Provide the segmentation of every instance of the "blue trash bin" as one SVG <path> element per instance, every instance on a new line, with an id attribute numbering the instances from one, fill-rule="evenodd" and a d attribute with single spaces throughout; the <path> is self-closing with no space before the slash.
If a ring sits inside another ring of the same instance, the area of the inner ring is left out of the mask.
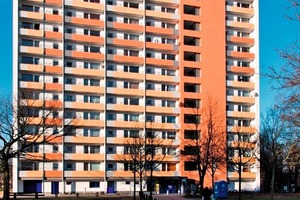
<path id="1" fill-rule="evenodd" d="M 228 183 L 225 181 L 217 181 L 216 183 L 215 181 L 214 190 L 214 197 L 217 199 L 227 199 L 228 197 Z"/>

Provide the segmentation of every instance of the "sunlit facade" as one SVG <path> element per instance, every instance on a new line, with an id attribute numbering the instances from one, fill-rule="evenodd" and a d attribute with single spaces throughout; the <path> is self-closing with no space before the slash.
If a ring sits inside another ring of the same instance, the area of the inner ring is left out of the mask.
<path id="1" fill-rule="evenodd" d="M 186 183 L 197 183 L 199 177 L 186 160 L 179 156 L 180 149 L 184 148 L 184 141 L 191 138 L 193 124 L 201 122 L 201 112 L 202 102 L 207 94 L 213 94 L 218 100 L 224 113 L 224 121 L 228 127 L 228 146 L 235 140 L 234 126 L 257 127 L 259 122 L 259 102 L 257 97 L 259 92 L 258 71 L 258 0 L 234 0 L 228 1 L 214 0 L 50 0 L 14 0 L 14 36 L 14 95 L 27 92 L 29 97 L 38 102 L 54 103 L 60 109 L 50 117 L 63 118 L 61 128 L 75 117 L 81 125 L 70 134 L 40 147 L 34 148 L 31 153 L 44 156 L 44 162 L 32 162 L 15 159 L 13 162 L 14 170 L 13 192 L 43 192 L 47 193 L 98 192 L 112 193 L 133 190 L 133 176 L 129 166 L 120 162 L 118 154 L 127 153 L 123 140 L 134 136 L 136 132 L 143 131 L 147 133 L 147 129 L 155 127 L 159 130 L 158 137 L 173 141 L 172 145 L 161 149 L 161 154 L 167 154 L 167 158 L 154 173 L 154 191 L 164 194 L 169 186 L 169 192 L 183 192 Z M 259 189 L 259 171 L 255 160 L 248 168 L 243 169 L 243 188 Z M 217 171 L 215 180 L 227 180 L 231 189 L 237 189 L 235 172 L 226 169 Z M 205 184 L 209 186 L 211 180 L 208 174 Z M 35 117 L 41 117 L 41 113 L 37 112 Z"/>

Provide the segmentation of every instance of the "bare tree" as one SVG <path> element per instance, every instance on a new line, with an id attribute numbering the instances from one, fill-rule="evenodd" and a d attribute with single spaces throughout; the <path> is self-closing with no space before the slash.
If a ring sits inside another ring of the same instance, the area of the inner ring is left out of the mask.
<path id="1" fill-rule="evenodd" d="M 124 154 L 118 154 L 118 155 L 120 162 L 124 163 L 133 174 L 134 188 L 133 186 L 134 191 L 133 194 L 134 200 L 136 199 L 136 183 L 135 185 L 137 178 L 138 175 L 140 186 L 140 199 L 142 199 L 142 195 L 143 191 L 142 188 L 143 177 L 145 170 L 145 137 L 143 133 L 143 132 L 138 129 L 134 129 L 129 131 L 130 133 L 130 138 L 127 138 L 124 142 Z"/>
<path id="2" fill-rule="evenodd" d="M 213 180 L 217 168 L 226 163 L 226 155 L 225 130 L 224 115 L 218 101 L 209 95 L 204 103 L 204 107 L 200 113 L 197 108 L 195 111 L 194 119 L 185 122 L 192 123 L 193 135 L 190 139 L 184 141 L 184 150 L 180 153 L 186 158 L 184 159 L 194 162 L 194 166 L 198 173 L 199 179 L 200 192 L 202 192 L 204 187 L 204 182 L 206 173 L 210 170 L 211 175 Z M 200 114 L 201 114 L 202 123 L 200 125 Z"/>
<path id="3" fill-rule="evenodd" d="M 26 159 L 30 153 L 27 153 L 28 149 L 32 148 L 41 144 L 47 143 L 58 137 L 62 137 L 63 134 L 71 132 L 72 126 L 76 122 L 72 121 L 68 126 L 62 127 L 62 119 L 60 118 L 54 117 L 59 108 L 55 106 L 55 101 L 52 106 L 51 101 L 42 103 L 34 100 L 19 98 L 17 105 L 13 105 L 11 98 L 1 97 L 0 102 L 0 155 L 1 159 L 0 164 L 0 168 L 3 173 L 4 187 L 3 199 L 9 199 L 9 181 L 10 177 L 9 164 L 12 158 L 21 158 Z"/>
<path id="4" fill-rule="evenodd" d="M 273 87 L 280 92 L 280 96 L 281 104 L 280 102 L 281 116 L 282 120 L 288 123 L 289 128 L 298 129 L 300 128 L 300 78 L 300 40 L 296 40 L 293 44 L 290 45 L 285 49 L 278 50 L 280 56 L 285 62 L 283 66 L 279 69 L 273 68 L 275 67 L 270 67 L 270 73 L 266 75 L 274 82 Z M 299 26 L 300 18 L 300 11 L 299 13 L 300 5 L 300 0 L 288 0 L 289 4 L 287 6 L 291 14 L 287 18 L 296 22 Z M 294 134 L 289 135 L 295 138 L 294 143 L 289 146 L 292 147 L 300 142 L 300 136 L 299 131 L 293 131 Z"/>
<path id="5" fill-rule="evenodd" d="M 139 176 L 140 190 L 140 200 L 143 196 L 143 188 L 142 184 L 144 178 L 146 181 L 149 176 L 149 183 L 150 193 L 149 198 L 152 199 L 152 183 L 154 175 L 153 174 L 165 160 L 165 159 L 169 157 L 167 150 L 172 146 L 173 140 L 160 138 L 160 134 L 161 130 L 155 128 L 152 124 L 148 124 L 150 128 L 145 129 L 146 133 L 142 130 L 135 129 L 130 131 L 131 135 L 124 143 L 124 154 L 120 154 L 118 155 L 120 162 L 124 163 L 129 166 L 129 169 L 133 174 L 134 183 Z M 136 192 L 135 183 L 134 185 L 134 199 L 136 198 L 135 193 Z"/>
<path id="6" fill-rule="evenodd" d="M 241 193 L 242 173 L 245 172 L 249 172 L 251 167 L 255 162 L 256 158 L 256 154 L 257 150 L 256 145 L 256 141 L 255 139 L 250 137 L 253 132 L 254 128 L 250 127 L 236 126 L 234 126 L 235 131 L 234 132 L 234 141 L 230 141 L 230 142 L 227 149 L 227 164 L 230 170 L 230 171 L 237 172 L 238 176 L 239 192 L 238 190 L 239 196 L 239 200 L 241 200 Z"/>
<path id="7" fill-rule="evenodd" d="M 152 200 L 153 176 L 153 172 L 158 169 L 161 164 L 166 160 L 164 159 L 174 156 L 176 153 L 176 149 L 171 150 L 172 148 L 173 140 L 168 139 L 164 139 L 160 136 L 161 130 L 154 127 L 154 125 L 150 124 L 149 127 L 151 127 L 146 129 L 145 150 L 146 155 L 145 156 L 145 165 L 146 169 L 145 170 L 150 172 L 149 179 L 149 186 L 150 190 L 149 199 Z"/>
<path id="8" fill-rule="evenodd" d="M 267 171 L 271 169 L 271 180 L 266 180 L 271 183 L 271 195 L 273 200 L 275 182 L 276 174 L 276 170 L 278 167 L 278 165 L 280 162 L 282 167 L 283 163 L 283 159 L 285 152 L 286 144 L 285 146 L 286 140 L 287 132 L 286 122 L 281 120 L 281 113 L 278 107 L 274 106 L 268 109 L 265 116 L 262 116 L 260 131 L 260 137 L 259 141 L 260 147 L 260 157 L 259 159 L 261 163 L 262 169 Z M 265 167 L 267 169 L 264 169 L 264 165 Z"/>

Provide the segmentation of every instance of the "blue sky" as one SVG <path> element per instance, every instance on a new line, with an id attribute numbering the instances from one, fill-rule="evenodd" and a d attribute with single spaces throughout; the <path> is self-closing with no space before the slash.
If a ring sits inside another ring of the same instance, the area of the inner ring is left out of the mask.
<path id="1" fill-rule="evenodd" d="M 276 49 L 281 49 L 285 48 L 296 40 L 300 38 L 299 26 L 294 22 L 287 19 L 286 17 L 290 12 L 287 8 L 288 0 L 274 0 L 270 1 L 266 0 L 260 0 L 260 69 L 261 73 L 267 73 L 270 66 L 278 68 L 284 63 L 278 55 Z M 1 62 L 0 69 L 0 94 L 10 94 L 12 91 L 12 0 L 0 0 L 0 6 L 1 4 L 0 13 L 0 58 Z M 261 101 L 261 110 L 264 111 L 266 107 L 272 104 L 276 91 L 271 90 L 270 84 L 266 78 L 262 76 L 261 79 L 261 87 L 259 96 Z"/>

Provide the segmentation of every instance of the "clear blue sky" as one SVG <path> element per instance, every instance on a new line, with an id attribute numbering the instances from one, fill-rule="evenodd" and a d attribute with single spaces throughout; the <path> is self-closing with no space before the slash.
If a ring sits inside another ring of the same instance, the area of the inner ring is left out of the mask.
<path id="1" fill-rule="evenodd" d="M 278 55 L 276 49 L 282 49 L 286 47 L 297 39 L 300 39 L 300 34 L 299 27 L 296 23 L 286 19 L 286 17 L 289 12 L 287 8 L 288 0 L 260 0 L 260 69 L 262 74 L 268 72 L 268 68 L 271 66 L 279 68 L 283 63 L 282 59 Z M 0 0 L 0 20 L 0 58 L 1 62 L 0 69 L 0 94 L 10 94 L 12 91 L 12 0 Z M 261 77 L 261 89 L 259 94 L 261 101 L 261 109 L 262 111 L 273 102 L 273 98 L 277 91 L 271 91 L 270 85 L 265 77 Z"/>

